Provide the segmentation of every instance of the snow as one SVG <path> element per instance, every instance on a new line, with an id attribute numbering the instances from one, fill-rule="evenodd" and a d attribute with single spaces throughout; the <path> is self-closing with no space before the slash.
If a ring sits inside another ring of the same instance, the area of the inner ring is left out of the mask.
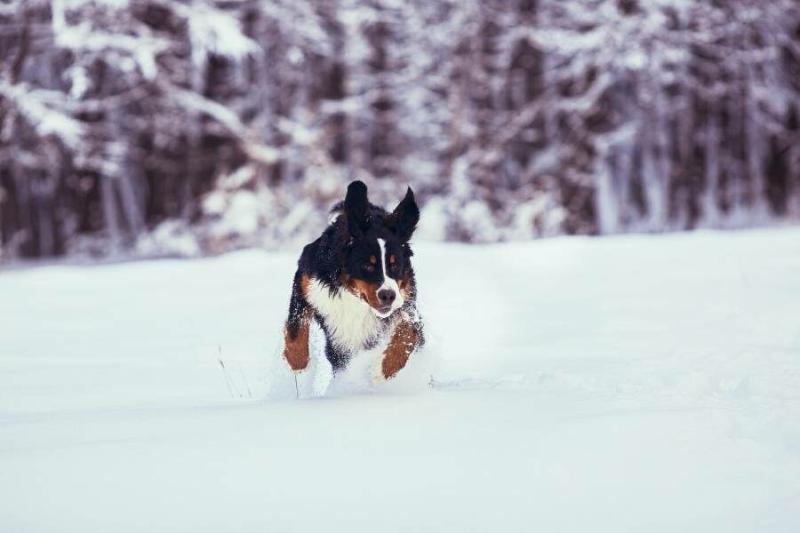
<path id="1" fill-rule="evenodd" d="M 303 400 L 264 398 L 285 375 L 275 367 L 296 253 L 242 252 L 201 260 L 166 260 L 92 266 L 61 265 L 0 271 L 0 528 L 4 531 L 602 531 L 791 532 L 800 519 L 800 228 L 732 232 L 699 232 L 680 235 L 550 239 L 536 242 L 481 246 L 418 243 L 415 257 L 429 345 L 395 381 Z"/>
<path id="2" fill-rule="evenodd" d="M 45 138 L 52 135 L 71 145 L 78 145 L 84 132 L 83 124 L 57 109 L 61 97 L 57 93 L 41 90 L 32 90 L 25 84 L 11 85 L 0 79 L 0 95 L 13 101 L 20 112 L 25 118 L 36 130 L 41 137 Z"/>
<path id="3" fill-rule="evenodd" d="M 242 33 L 238 20 L 224 11 L 206 5 L 196 4 L 189 8 L 179 5 L 173 7 L 188 18 L 191 38 L 193 46 L 193 54 L 202 55 L 203 59 L 197 63 L 198 68 L 206 62 L 205 56 L 210 53 L 237 59 L 241 59 L 258 50 L 258 45 Z"/>

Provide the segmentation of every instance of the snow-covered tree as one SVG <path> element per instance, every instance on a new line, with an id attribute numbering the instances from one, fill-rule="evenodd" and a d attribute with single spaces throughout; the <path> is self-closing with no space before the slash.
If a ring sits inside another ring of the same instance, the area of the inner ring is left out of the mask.
<path id="1" fill-rule="evenodd" d="M 567 233 L 605 233 L 738 226 L 800 215 L 800 6 L 793 0 L 515 0 L 316 0 L 0 0 L 0 256 L 46 256 L 72 252 L 103 254 L 126 249 L 148 254 L 217 252 L 233 246 L 301 241 L 317 231 L 349 178 L 367 179 L 378 201 L 391 201 L 410 183 L 423 201 L 429 236 L 468 241 L 491 241 Z"/>

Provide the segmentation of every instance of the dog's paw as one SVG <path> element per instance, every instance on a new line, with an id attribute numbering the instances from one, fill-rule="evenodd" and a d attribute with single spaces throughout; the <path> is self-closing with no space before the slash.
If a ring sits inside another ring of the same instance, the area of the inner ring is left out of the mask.
<path id="1" fill-rule="evenodd" d="M 379 358 L 373 366 L 372 373 L 372 380 L 375 385 L 380 384 L 391 380 L 396 377 L 399 372 L 404 368 L 408 359 L 408 355 L 401 357 L 393 357 L 393 353 L 388 353 Z"/>
<path id="2" fill-rule="evenodd" d="M 381 357 L 376 359 L 375 363 L 372 366 L 371 372 L 372 382 L 375 385 L 379 385 L 391 379 L 391 375 L 387 376 L 384 370 L 383 360 L 385 358 Z"/>
<path id="3" fill-rule="evenodd" d="M 304 372 L 309 366 L 310 358 L 308 350 L 306 346 L 301 347 L 304 349 L 296 349 L 298 346 L 286 346 L 283 351 L 283 357 L 292 371 L 296 374 Z"/>
<path id="4" fill-rule="evenodd" d="M 285 362 L 291 371 L 296 374 L 304 372 L 309 366 L 310 360 L 310 356 L 307 349 L 298 350 L 296 346 L 287 346 L 283 348 L 282 357 Z"/>

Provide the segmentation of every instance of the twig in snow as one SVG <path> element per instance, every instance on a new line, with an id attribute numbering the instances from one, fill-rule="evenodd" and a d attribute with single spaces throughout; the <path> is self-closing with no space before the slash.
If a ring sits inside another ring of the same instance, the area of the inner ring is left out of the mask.
<path id="1" fill-rule="evenodd" d="M 234 397 L 229 378 L 228 377 L 223 361 L 221 359 L 217 359 L 222 369 L 226 384 L 226 386 L 231 397 Z"/>
<path id="2" fill-rule="evenodd" d="M 252 392 L 250 388 L 249 383 L 244 372 L 243 371 L 242 366 L 240 361 L 238 364 L 239 373 L 246 387 L 247 391 L 247 396 L 250 400 L 253 397 Z"/>
<path id="3" fill-rule="evenodd" d="M 232 398 L 237 396 L 241 399 L 242 395 L 239 391 L 234 381 L 229 376 L 226 368 L 222 359 L 221 352 L 221 345 L 218 349 L 219 356 L 218 361 L 222 369 L 225 379 L 228 390 Z M 234 396 L 234 390 L 237 393 Z"/>

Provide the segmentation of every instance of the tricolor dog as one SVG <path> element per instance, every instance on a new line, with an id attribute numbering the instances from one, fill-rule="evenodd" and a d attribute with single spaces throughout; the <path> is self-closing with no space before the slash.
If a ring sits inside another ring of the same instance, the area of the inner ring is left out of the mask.
<path id="1" fill-rule="evenodd" d="M 416 307 L 416 287 L 409 242 L 419 220 L 419 210 L 410 187 L 403 199 L 391 213 L 368 202 L 366 185 L 359 180 L 349 184 L 345 200 L 334 208 L 335 218 L 318 239 L 304 247 L 293 282 L 288 317 L 285 326 L 283 356 L 295 372 L 303 372 L 309 366 L 309 332 L 312 321 L 318 323 L 325 335 L 325 354 L 335 374 L 343 370 L 356 353 L 386 344 L 380 363 L 376 370 L 376 379 L 382 380 L 390 379 L 404 367 L 411 354 L 423 343 L 422 326 Z"/>

